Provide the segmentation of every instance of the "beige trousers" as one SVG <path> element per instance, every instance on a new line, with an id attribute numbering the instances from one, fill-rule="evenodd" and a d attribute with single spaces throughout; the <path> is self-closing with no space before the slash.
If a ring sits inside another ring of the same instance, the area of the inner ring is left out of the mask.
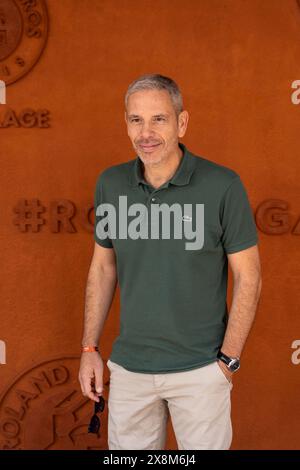
<path id="1" fill-rule="evenodd" d="M 199 449 L 208 450 L 212 449 L 221 450 L 229 449 L 232 439 L 231 408 L 231 392 L 233 385 L 226 377 L 217 362 L 188 371 L 158 374 L 132 372 L 117 364 L 109 359 L 107 365 L 110 372 L 110 384 L 108 402 L 108 445 L 110 450 L 164 450 L 165 446 L 168 414 L 170 416 L 177 442 L 178 450 L 195 450 Z"/>

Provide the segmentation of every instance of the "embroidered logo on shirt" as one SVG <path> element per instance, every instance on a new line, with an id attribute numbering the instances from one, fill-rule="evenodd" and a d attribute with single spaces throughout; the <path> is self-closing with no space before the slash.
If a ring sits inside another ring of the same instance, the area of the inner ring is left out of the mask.
<path id="1" fill-rule="evenodd" d="M 192 217 L 191 217 L 188 215 L 183 215 L 182 220 L 186 222 L 192 222 Z"/>

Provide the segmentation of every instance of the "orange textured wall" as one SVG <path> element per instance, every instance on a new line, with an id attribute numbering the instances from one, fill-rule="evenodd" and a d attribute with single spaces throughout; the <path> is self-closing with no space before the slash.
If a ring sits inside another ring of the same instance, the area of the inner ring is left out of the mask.
<path id="1" fill-rule="evenodd" d="M 0 105 L 0 121 L 9 108 L 18 116 L 26 108 L 48 110 L 49 127 L 0 127 L 1 187 L 1 311 L 0 338 L 6 344 L 6 364 L 0 365 L 0 446 L 31 449 L 62 448 L 107 448 L 105 423 L 101 439 L 86 435 L 86 425 L 93 405 L 82 398 L 77 380 L 79 351 L 81 341 L 86 279 L 93 249 L 92 215 L 93 193 L 97 176 L 105 167 L 134 158 L 134 154 L 125 129 L 123 99 L 128 84 L 143 73 L 157 72 L 174 78 L 182 90 L 185 107 L 190 113 L 188 131 L 183 141 L 191 151 L 237 171 L 245 183 L 258 225 L 263 273 L 263 289 L 255 323 L 244 352 L 241 370 L 234 379 L 232 395 L 232 414 L 234 430 L 233 449 L 299 449 L 299 432 L 298 393 L 300 381 L 296 340 L 300 338 L 299 295 L 300 192 L 299 187 L 299 126 L 300 106 L 291 100 L 293 80 L 300 79 L 300 7 L 296 0 L 157 0 L 125 0 L 47 0 L 48 26 L 47 41 L 39 59 L 26 74 L 7 87 L 7 105 Z M 20 216 L 14 210 L 22 199 L 30 201 L 36 198 L 45 211 L 38 216 L 45 220 L 35 233 L 29 225 L 23 233 L 19 226 Z M 107 359 L 119 327 L 119 295 L 118 291 L 101 338 L 103 357 Z M 166 449 L 176 449 L 176 443 L 170 423 Z M 5 80 L 5 60 L 0 56 L 0 78 Z M 24 55 L 33 46 L 25 44 Z M 108 373 L 106 369 L 106 393 L 108 389 Z"/>

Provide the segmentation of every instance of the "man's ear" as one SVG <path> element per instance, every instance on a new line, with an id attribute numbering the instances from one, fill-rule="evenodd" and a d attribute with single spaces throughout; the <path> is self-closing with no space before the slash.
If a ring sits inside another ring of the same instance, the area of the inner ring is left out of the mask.
<path id="1" fill-rule="evenodd" d="M 179 114 L 178 121 L 178 137 L 182 137 L 185 135 L 189 119 L 189 115 L 187 111 L 185 110 Z"/>

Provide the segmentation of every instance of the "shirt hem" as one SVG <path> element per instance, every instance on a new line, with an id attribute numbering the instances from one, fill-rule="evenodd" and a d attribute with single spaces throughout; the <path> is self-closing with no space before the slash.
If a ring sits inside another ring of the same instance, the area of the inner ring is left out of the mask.
<path id="1" fill-rule="evenodd" d="M 169 373 L 184 372 L 192 370 L 198 368 L 203 367 L 217 361 L 219 360 L 216 358 L 213 359 L 204 363 L 200 363 L 187 367 L 178 369 L 174 369 L 152 370 L 136 369 L 127 367 L 126 365 L 119 363 L 114 360 L 110 358 L 108 359 L 112 362 L 113 362 L 131 372 L 141 373 L 152 374 L 164 374 Z"/>

